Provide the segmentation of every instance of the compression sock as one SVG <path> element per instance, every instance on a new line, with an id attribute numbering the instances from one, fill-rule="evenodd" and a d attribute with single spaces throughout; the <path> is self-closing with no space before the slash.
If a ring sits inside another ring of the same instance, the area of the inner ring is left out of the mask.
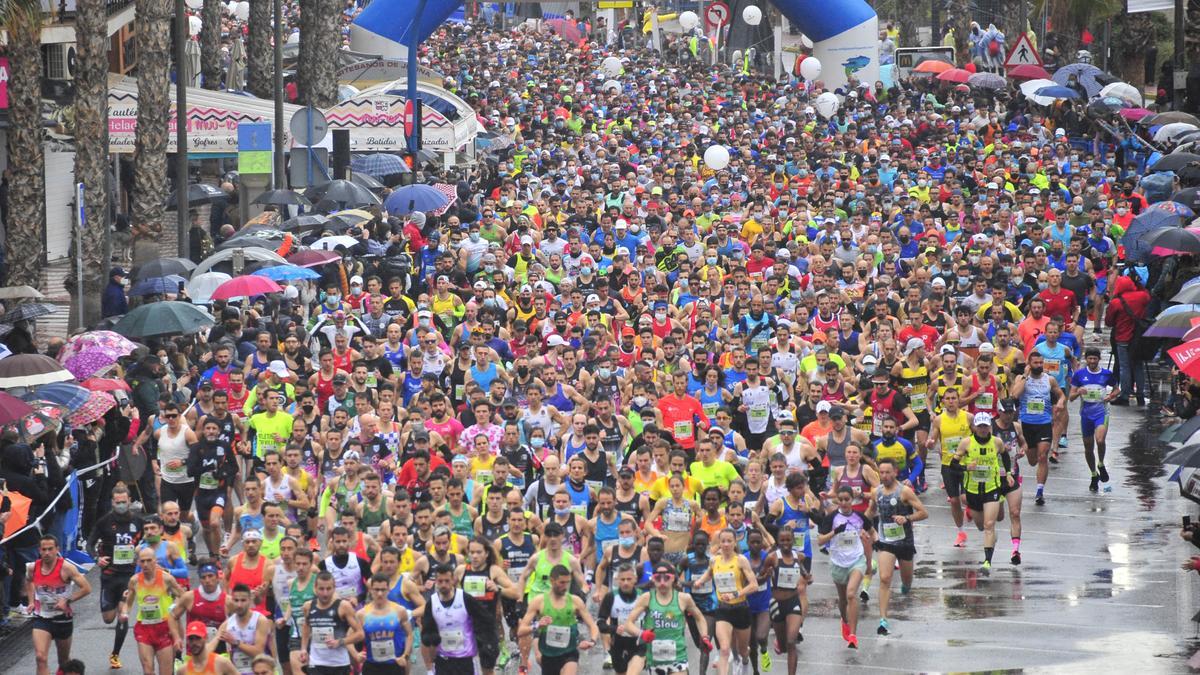
<path id="1" fill-rule="evenodd" d="M 985 547 L 984 552 L 985 550 L 985 559 L 989 564 L 992 559 L 994 551 L 994 547 Z"/>
<path id="2" fill-rule="evenodd" d="M 1019 537 L 1013 537 L 1012 540 L 1013 550 L 1018 552 L 1020 545 L 1020 541 L 1021 541 Z"/>
<path id="3" fill-rule="evenodd" d="M 112 653 L 119 655 L 121 651 L 129 629 L 128 621 L 119 619 L 116 623 Z"/>
<path id="4" fill-rule="evenodd" d="M 1036 487 L 1038 493 L 1039 492 L 1040 493 L 1044 491 L 1044 483 L 1038 483 Z"/>

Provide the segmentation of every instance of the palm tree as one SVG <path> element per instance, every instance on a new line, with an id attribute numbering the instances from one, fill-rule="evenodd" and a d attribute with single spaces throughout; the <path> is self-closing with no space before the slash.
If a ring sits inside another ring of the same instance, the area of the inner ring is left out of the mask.
<path id="1" fill-rule="evenodd" d="M 273 60 L 272 43 L 273 37 L 272 0 L 251 0 L 248 20 L 247 53 L 247 91 L 260 98 L 269 99 L 273 98 Z"/>
<path id="2" fill-rule="evenodd" d="M 105 283 L 108 260 L 104 256 L 106 234 L 108 230 L 107 150 L 106 143 L 108 44 L 106 33 L 106 9 L 104 0 L 77 0 L 75 24 L 77 49 L 75 84 L 76 91 L 74 105 L 75 181 L 83 183 L 86 219 L 89 225 L 82 233 L 83 245 L 84 297 L 73 299 L 84 307 L 84 325 L 91 325 L 100 319 L 100 301 Z M 68 280 L 68 291 L 74 295 L 77 288 L 75 279 Z M 70 318 L 74 319 L 79 315 L 72 310 Z"/>
<path id="3" fill-rule="evenodd" d="M 339 7 L 336 0 L 313 0 L 305 8 L 300 17 L 300 50 L 298 68 L 299 99 L 304 104 L 323 108 L 337 104 L 337 55 L 341 39 L 339 21 Z"/>
<path id="4" fill-rule="evenodd" d="M 7 283 L 14 285 L 27 284 L 36 288 L 40 286 L 44 254 L 43 235 L 45 227 L 45 188 L 41 96 L 42 62 L 40 39 L 43 21 L 40 3 L 36 0 L 11 0 L 3 7 L 3 22 L 8 34 L 9 78 L 8 86 L 10 127 L 7 136 L 9 179 L 9 220 L 7 230 L 9 272 Z"/>
<path id="5" fill-rule="evenodd" d="M 155 240 L 162 231 L 165 212 L 164 198 L 166 194 L 168 127 L 171 111 L 169 93 L 170 37 L 174 6 L 172 0 L 136 0 L 136 49 L 138 56 L 138 113 L 135 144 L 134 177 L 130 198 L 134 264 L 157 257 Z"/>
<path id="6" fill-rule="evenodd" d="M 221 24 L 221 0 L 203 0 L 202 13 L 202 26 L 200 34 L 202 84 L 204 88 L 218 91 L 221 87 L 222 74 L 220 50 Z"/>

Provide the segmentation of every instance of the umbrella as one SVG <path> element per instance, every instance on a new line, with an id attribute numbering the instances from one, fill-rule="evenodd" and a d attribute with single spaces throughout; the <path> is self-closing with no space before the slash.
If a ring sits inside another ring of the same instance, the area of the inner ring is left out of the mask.
<path id="1" fill-rule="evenodd" d="M 193 39 L 187 39 L 185 46 L 185 57 L 182 63 L 182 78 L 188 87 L 198 87 L 200 78 L 201 58 L 200 48 L 198 42 Z"/>
<path id="2" fill-rule="evenodd" d="M 433 186 L 421 184 L 412 184 L 398 189 L 388 196 L 384 205 L 389 215 L 406 215 L 416 211 L 431 212 L 449 205 L 450 201 L 448 197 Z"/>
<path id="3" fill-rule="evenodd" d="M 51 314 L 56 312 L 58 308 L 54 305 L 45 303 L 26 303 L 17 306 L 0 316 L 0 323 L 11 324 L 20 321 L 27 321 Z"/>
<path id="4" fill-rule="evenodd" d="M 1149 329 L 1143 334 L 1147 337 L 1157 337 L 1177 339 L 1186 334 L 1192 327 L 1192 319 L 1200 316 L 1200 311 L 1184 311 L 1164 316 L 1160 315 Z M 1 366 L 9 359 L 0 361 Z"/>
<path id="5" fill-rule="evenodd" d="M 1188 186 L 1194 186 L 1200 183 L 1200 165 L 1196 164 L 1192 164 L 1182 168 L 1175 173 L 1182 184 Z"/>
<path id="6" fill-rule="evenodd" d="M 1128 121 L 1135 122 L 1153 114 L 1153 112 L 1144 108 L 1124 108 L 1117 112 Z"/>
<path id="7" fill-rule="evenodd" d="M 196 268 L 196 264 L 187 258 L 165 257 L 145 263 L 137 268 L 135 278 L 140 280 L 171 275 L 176 275 L 187 278 Z"/>
<path id="8" fill-rule="evenodd" d="M 960 68 L 950 68 L 939 73 L 934 77 L 940 81 L 964 84 L 968 82 L 972 74 L 971 72 Z"/>
<path id="9" fill-rule="evenodd" d="M 34 387 L 45 384 L 68 381 L 74 379 L 70 372 L 52 358 L 41 354 L 19 354 L 0 360 L 0 389 L 9 389 L 17 387 Z"/>
<path id="10" fill-rule="evenodd" d="M 1177 227 L 1165 227 L 1153 231 L 1142 237 L 1145 242 L 1154 246 L 1166 249 L 1170 252 L 1200 253 L 1200 237 L 1195 232 Z"/>
<path id="11" fill-rule="evenodd" d="M 582 34 L 577 24 L 574 20 L 563 18 L 552 18 L 543 22 L 551 31 L 572 42 L 579 42 L 582 38 Z"/>
<path id="12" fill-rule="evenodd" d="M 1033 64 L 1021 64 L 1008 69 L 1007 76 L 1012 79 L 1025 80 L 1045 79 L 1049 80 L 1051 76 L 1043 67 Z"/>
<path id="13" fill-rule="evenodd" d="M 1131 106 L 1127 101 L 1113 96 L 1103 96 L 1089 101 L 1088 108 L 1089 112 L 1096 115 L 1105 115 L 1114 113 Z"/>
<path id="14" fill-rule="evenodd" d="M 1086 92 L 1087 97 L 1095 96 L 1100 92 L 1104 85 L 1114 80 L 1099 68 L 1091 64 L 1079 63 L 1073 63 L 1060 68 L 1052 75 L 1052 79 L 1060 85 L 1067 86 L 1072 75 L 1076 76 L 1077 80 Z"/>
<path id="15" fill-rule="evenodd" d="M 361 172 L 377 176 L 405 173 L 409 173 L 410 169 L 402 157 L 389 153 L 375 153 L 371 154 L 358 154 L 351 157 L 350 166 L 354 172 Z"/>
<path id="16" fill-rule="evenodd" d="M 305 191 L 305 196 L 314 201 L 330 201 L 339 204 L 342 208 L 379 205 L 380 201 L 371 191 L 358 185 L 351 181 L 338 179 L 324 185 L 311 187 Z"/>
<path id="17" fill-rule="evenodd" d="M 1186 468 L 1200 468 L 1200 444 L 1189 444 L 1173 450 L 1164 457 L 1162 461 L 1163 465 L 1171 465 L 1180 466 Z"/>
<path id="18" fill-rule="evenodd" d="M 360 240 L 353 237 L 342 235 L 336 235 L 322 238 L 318 240 L 311 245 L 311 249 L 332 251 L 339 247 L 351 248 L 358 244 Z"/>
<path id="19" fill-rule="evenodd" d="M 336 218 L 347 224 L 347 226 L 353 226 L 373 220 L 375 216 L 371 213 L 362 209 L 347 209 L 330 214 L 330 218 Z"/>
<path id="20" fill-rule="evenodd" d="M 1200 430 L 1200 417 L 1194 417 L 1178 425 L 1169 442 L 1174 442 L 1185 443 L 1194 434 Z"/>
<path id="21" fill-rule="evenodd" d="M 1177 136 L 1181 135 L 1186 132 L 1195 130 L 1200 128 L 1195 124 L 1184 122 L 1175 122 L 1161 126 L 1154 132 L 1153 139 L 1156 142 L 1164 142 L 1172 140 Z"/>
<path id="22" fill-rule="evenodd" d="M 1180 111 L 1169 111 L 1157 114 L 1143 121 L 1143 124 L 1150 126 L 1159 126 L 1174 123 L 1185 123 L 1200 127 L 1200 118 L 1192 114 Z"/>
<path id="23" fill-rule="evenodd" d="M 1130 84 L 1123 82 L 1113 82 L 1102 87 L 1099 92 L 1099 96 L 1111 96 L 1125 100 L 1133 106 L 1143 106 L 1143 97 L 1138 88 Z"/>
<path id="24" fill-rule="evenodd" d="M 1069 87 L 1058 85 L 1046 86 L 1039 89 L 1034 94 L 1039 97 L 1055 99 L 1077 99 L 1082 98 L 1081 94 L 1076 90 Z"/>
<path id="25" fill-rule="evenodd" d="M 44 402 L 39 401 L 31 403 L 32 412 L 22 418 L 12 426 L 19 431 L 21 438 L 24 442 L 31 443 L 39 437 L 46 433 L 56 433 L 62 428 L 62 419 L 70 412 L 61 406 Z"/>
<path id="26" fill-rule="evenodd" d="M 246 249 L 255 248 L 274 250 L 278 249 L 292 234 L 267 225 L 252 225 L 219 245 L 216 250 L 221 251 L 242 248 Z"/>
<path id="27" fill-rule="evenodd" d="M 40 291 L 27 285 L 20 285 L 0 288 L 0 300 L 31 299 L 41 299 L 45 297 Z"/>
<path id="28" fill-rule="evenodd" d="M 1189 164 L 1200 162 L 1200 154 L 1196 154 L 1188 152 L 1165 154 L 1148 169 L 1152 172 L 1169 171 L 1178 171 Z"/>
<path id="29" fill-rule="evenodd" d="M 177 301 L 166 301 L 143 305 L 133 310 L 120 319 L 114 328 L 116 332 L 133 337 L 145 337 L 161 335 L 188 334 L 196 332 L 214 323 L 212 316 L 191 304 Z"/>
<path id="30" fill-rule="evenodd" d="M 216 289 L 211 296 L 213 300 L 225 300 L 233 298 L 246 297 L 280 292 L 284 290 L 274 281 L 263 276 L 251 275 L 242 275 L 229 280 Z"/>
<path id="31" fill-rule="evenodd" d="M 280 224 L 280 230 L 295 232 L 303 232 L 309 230 L 318 231 L 329 221 L 329 217 L 321 214 L 305 214 L 287 220 Z"/>
<path id="32" fill-rule="evenodd" d="M 64 366 L 77 380 L 104 373 L 119 361 L 121 356 L 99 348 L 93 348 L 79 353 L 64 362 Z"/>
<path id="33" fill-rule="evenodd" d="M 1196 215 L 1194 209 L 1188 205 L 1169 200 L 1155 203 L 1151 207 L 1156 211 L 1160 211 L 1164 213 L 1174 215 L 1184 219 L 1192 218 Z"/>
<path id="34" fill-rule="evenodd" d="M 92 391 L 119 391 L 131 392 L 129 384 L 123 380 L 114 378 L 105 378 L 93 377 L 85 380 L 80 383 L 83 387 Z"/>
<path id="35" fill-rule="evenodd" d="M 1200 188 L 1194 188 L 1183 189 L 1171 196 L 1171 201 L 1186 205 L 1194 211 L 1200 211 Z"/>
<path id="36" fill-rule="evenodd" d="M 1182 217 L 1176 212 L 1179 205 L 1169 206 L 1160 206 L 1160 204 L 1175 204 L 1172 202 L 1166 202 L 1155 204 L 1144 210 L 1132 221 L 1121 240 L 1121 244 L 1125 247 L 1126 259 L 1132 261 L 1146 261 L 1154 246 L 1144 241 L 1144 237 L 1157 228 L 1172 226 L 1179 227 Z"/>
<path id="37" fill-rule="evenodd" d="M 982 72 L 971 74 L 967 82 L 970 86 L 980 89 L 1002 90 L 1006 88 L 1007 84 L 1006 80 L 1002 77 L 994 73 Z"/>
<path id="38" fill-rule="evenodd" d="M 1185 333 L 1181 336 L 1180 340 L 1184 342 L 1190 342 L 1196 340 L 1200 340 L 1200 323 L 1196 323 Z"/>
<path id="39" fill-rule="evenodd" d="M 178 275 L 168 275 L 161 277 L 148 278 L 137 282 L 127 294 L 134 297 L 152 295 L 163 295 L 169 293 L 178 293 L 187 280 L 183 277 Z"/>
<path id="40" fill-rule="evenodd" d="M 311 207 L 312 203 L 303 195 L 295 191 L 282 189 L 271 190 L 265 191 L 257 196 L 252 203 L 266 205 Z"/>
<path id="41" fill-rule="evenodd" d="M 193 272 L 192 277 L 207 272 L 215 265 L 232 259 L 237 251 L 241 251 L 245 261 L 271 261 L 280 264 L 286 262 L 283 258 L 273 251 L 258 247 L 249 247 L 242 249 L 226 249 L 218 251 L 200 263 Z"/>
<path id="42" fill-rule="evenodd" d="M 34 408 L 24 401 L 7 393 L 0 392 L 0 426 L 5 426 L 13 423 L 34 412 Z"/>
<path id="43" fill-rule="evenodd" d="M 188 184 L 187 194 L 188 204 L 193 205 L 197 204 L 208 203 L 215 199 L 226 198 L 225 193 L 217 186 L 204 183 Z M 173 189 L 167 199 L 167 207 L 173 209 L 175 205 L 176 192 Z"/>
<path id="44" fill-rule="evenodd" d="M 68 339 L 58 353 L 58 360 L 64 364 L 72 357 L 83 352 L 98 348 L 103 349 L 119 356 L 126 356 L 131 354 L 139 348 L 138 344 L 113 331 L 105 330 L 94 330 L 73 336 Z"/>
<path id="45" fill-rule="evenodd" d="M 253 273 L 256 276 L 261 276 L 276 281 L 308 280 L 319 279 L 320 275 L 307 268 L 294 265 L 281 265 L 258 270 Z"/>
<path id="46" fill-rule="evenodd" d="M 194 277 L 186 284 L 187 294 L 193 304 L 207 304 L 211 302 L 212 293 L 222 284 L 230 280 L 232 276 L 219 272 L 208 272 Z"/>
<path id="47" fill-rule="evenodd" d="M 244 43 L 240 31 L 237 31 L 230 48 L 230 60 L 226 82 L 226 89 L 233 91 L 241 91 L 245 85 L 245 74 L 247 59 Z"/>
<path id="48" fill-rule="evenodd" d="M 287 262 L 300 267 L 310 268 L 320 266 L 341 260 L 341 255 L 333 251 L 305 250 L 288 256 Z"/>
<path id="49" fill-rule="evenodd" d="M 921 62 L 912 71 L 916 73 L 923 73 L 936 74 L 955 68 L 952 64 L 942 61 L 934 59 L 930 59 Z"/>
<path id="50" fill-rule="evenodd" d="M 1037 79 L 1027 81 L 1022 83 L 1019 88 L 1023 96 L 1030 99 L 1034 97 L 1038 89 L 1049 86 L 1055 86 L 1055 81 L 1048 79 Z"/>
<path id="51" fill-rule="evenodd" d="M 75 410 L 82 406 L 89 399 L 90 391 L 79 385 L 67 382 L 59 382 L 38 387 L 34 390 L 25 394 L 21 398 L 27 402 L 43 401 L 59 405 L 71 410 Z"/>
<path id="52" fill-rule="evenodd" d="M 371 174 L 356 171 L 351 174 L 350 181 L 362 187 L 372 191 L 381 190 L 388 186 L 381 182 Z M 388 175 L 386 174 L 378 174 L 381 175 Z"/>
<path id="53" fill-rule="evenodd" d="M 68 422 L 75 427 L 81 427 L 94 422 L 102 417 L 112 408 L 116 406 L 116 401 L 113 395 L 106 391 L 92 391 L 87 402 L 83 406 L 68 417 Z"/>

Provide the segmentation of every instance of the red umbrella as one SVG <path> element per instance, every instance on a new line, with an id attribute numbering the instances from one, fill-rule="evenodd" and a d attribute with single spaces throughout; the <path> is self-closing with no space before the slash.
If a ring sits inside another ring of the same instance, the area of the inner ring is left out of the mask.
<path id="1" fill-rule="evenodd" d="M 1200 340 L 1194 340 L 1169 349 L 1168 353 L 1175 362 L 1185 374 L 1195 379 L 1200 379 Z"/>
<path id="2" fill-rule="evenodd" d="M 967 83 L 972 73 L 962 68 L 952 68 L 943 71 L 936 75 L 937 80 L 962 84 Z"/>
<path id="3" fill-rule="evenodd" d="M 340 260 L 342 255 L 332 251 L 314 250 L 306 250 L 298 252 L 287 257 L 286 260 L 290 263 L 297 266 L 309 268 L 316 267 Z"/>
<path id="4" fill-rule="evenodd" d="M 1181 340 L 1186 343 L 1196 340 L 1200 340 L 1200 321 L 1193 320 L 1193 326 L 1182 336 Z"/>
<path id="5" fill-rule="evenodd" d="M 85 380 L 80 383 L 83 387 L 92 391 L 105 391 L 109 392 L 119 390 L 129 392 L 131 391 L 129 384 L 123 380 L 112 378 L 105 378 L 93 377 Z"/>
<path id="6" fill-rule="evenodd" d="M 1008 69 L 1007 76 L 1012 79 L 1032 80 L 1037 79 L 1051 79 L 1050 74 L 1042 67 L 1035 64 L 1021 64 Z"/>
<path id="7" fill-rule="evenodd" d="M 216 288 L 211 297 L 214 300 L 226 300 L 231 298 L 246 297 L 279 292 L 283 290 L 275 281 L 263 276 L 253 275 L 242 275 L 225 282 Z"/>
<path id="8" fill-rule="evenodd" d="M 21 399 L 4 392 L 0 392 L 0 426 L 11 424 L 34 412 L 34 408 Z"/>

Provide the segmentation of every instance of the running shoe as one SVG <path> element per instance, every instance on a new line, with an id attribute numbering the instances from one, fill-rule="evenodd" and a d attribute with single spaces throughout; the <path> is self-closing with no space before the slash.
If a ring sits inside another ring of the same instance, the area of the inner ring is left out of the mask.
<path id="1" fill-rule="evenodd" d="M 962 548 L 966 546 L 967 540 L 967 536 L 966 532 L 961 530 L 957 533 L 954 545 L 956 547 Z"/>
<path id="2" fill-rule="evenodd" d="M 847 648 L 854 649 L 858 649 L 858 641 L 856 635 L 850 634 L 847 638 Z"/>
<path id="3" fill-rule="evenodd" d="M 908 595 L 911 591 L 911 586 L 902 583 L 900 589 L 901 587 L 901 594 L 904 595 Z"/>
<path id="4" fill-rule="evenodd" d="M 1100 480 L 1105 483 L 1109 482 L 1109 475 L 1104 465 L 1100 465 L 1098 468 L 1098 472 Z"/>
<path id="5" fill-rule="evenodd" d="M 841 630 L 842 636 L 844 640 L 848 640 L 851 635 L 849 625 L 845 622 L 841 622 Z"/>
<path id="6" fill-rule="evenodd" d="M 1019 550 L 1014 550 L 1010 559 L 1011 564 L 1017 566 L 1021 565 L 1021 555 Z"/>
<path id="7" fill-rule="evenodd" d="M 772 663 L 771 655 L 765 649 L 760 655 L 759 664 L 762 672 L 765 673 L 770 671 Z"/>
<path id="8" fill-rule="evenodd" d="M 1100 479 L 1098 475 L 1092 475 L 1089 486 L 1089 491 L 1094 493 L 1098 492 Z"/>
<path id="9" fill-rule="evenodd" d="M 1038 488 L 1036 492 L 1035 504 L 1039 506 L 1044 506 L 1045 504 L 1044 492 L 1042 488 Z"/>
<path id="10" fill-rule="evenodd" d="M 870 598 L 869 593 L 865 590 L 861 590 L 859 596 L 860 602 L 864 604 L 868 603 Z"/>
<path id="11" fill-rule="evenodd" d="M 612 670 L 613 666 L 612 657 L 610 653 L 606 653 L 603 665 L 603 670 Z M 498 669 L 503 667 L 498 660 L 497 665 Z"/>
<path id="12" fill-rule="evenodd" d="M 984 572 L 990 572 L 991 566 L 991 562 L 987 560 L 985 560 L 982 565 L 981 568 Z"/>
<path id="13" fill-rule="evenodd" d="M 782 655 L 785 653 L 785 649 L 783 645 L 777 636 L 774 642 L 774 649 L 777 655 Z"/>
<path id="14" fill-rule="evenodd" d="M 518 675 L 528 675 L 529 669 L 527 665 L 523 665 L 518 667 Z"/>
<path id="15" fill-rule="evenodd" d="M 1049 461 L 1052 464 L 1059 464 L 1058 450 L 1050 450 Z"/>
<path id="16" fill-rule="evenodd" d="M 121 670 L 123 667 L 121 660 L 118 654 L 110 654 L 109 662 L 111 670 Z"/>
<path id="17" fill-rule="evenodd" d="M 1060 449 L 1068 449 L 1068 440 L 1065 435 L 1061 437 L 1058 444 Z"/>
<path id="18" fill-rule="evenodd" d="M 877 634 L 881 636 L 885 636 L 889 635 L 889 622 L 885 619 L 880 619 L 879 625 L 877 630 Z"/>
<path id="19" fill-rule="evenodd" d="M 501 646 L 501 650 L 496 663 L 496 667 L 503 670 L 509 661 L 511 657 L 509 650 L 507 641 L 502 641 Z M 606 668 L 611 668 L 611 656 L 606 654 Z"/>

